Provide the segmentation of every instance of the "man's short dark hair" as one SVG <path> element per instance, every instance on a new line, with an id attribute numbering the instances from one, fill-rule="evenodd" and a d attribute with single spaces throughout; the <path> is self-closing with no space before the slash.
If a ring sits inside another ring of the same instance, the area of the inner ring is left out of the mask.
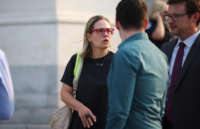
<path id="1" fill-rule="evenodd" d="M 170 5 L 177 4 L 185 3 L 186 11 L 186 12 L 188 15 L 189 16 L 190 16 L 195 13 L 198 12 L 200 13 L 200 0 L 168 0 L 168 2 L 166 2 Z M 197 23 L 197 26 L 200 22 L 200 18 Z"/>
<path id="2" fill-rule="evenodd" d="M 129 29 L 133 28 L 136 29 L 140 29 L 145 26 L 145 20 L 149 19 L 148 18 L 147 6 L 146 5 L 144 1 L 145 0 L 121 0 L 117 6 L 116 9 L 116 20 L 119 21 L 119 22 L 123 28 L 124 29 Z"/>

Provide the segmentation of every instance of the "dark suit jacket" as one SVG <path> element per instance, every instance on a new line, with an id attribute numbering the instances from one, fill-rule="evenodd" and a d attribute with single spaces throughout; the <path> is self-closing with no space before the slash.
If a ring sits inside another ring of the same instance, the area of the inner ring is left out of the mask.
<path id="1" fill-rule="evenodd" d="M 176 88 L 173 96 L 172 103 L 172 113 L 175 121 L 173 129 L 200 129 L 200 34 L 195 41 L 195 42 L 190 50 L 184 63 L 183 67 L 176 84 Z M 177 39 L 169 43 L 164 44 L 162 48 L 163 52 L 168 56 L 169 62 L 170 60 L 172 55 L 173 49 L 177 43 Z"/>

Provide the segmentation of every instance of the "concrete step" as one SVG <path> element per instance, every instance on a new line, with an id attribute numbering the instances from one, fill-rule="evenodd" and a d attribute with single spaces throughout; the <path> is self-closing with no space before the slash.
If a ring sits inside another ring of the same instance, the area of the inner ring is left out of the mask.
<path id="1" fill-rule="evenodd" d="M 0 129 L 51 129 L 49 125 L 40 125 L 36 124 L 38 125 L 34 124 L 0 124 Z"/>

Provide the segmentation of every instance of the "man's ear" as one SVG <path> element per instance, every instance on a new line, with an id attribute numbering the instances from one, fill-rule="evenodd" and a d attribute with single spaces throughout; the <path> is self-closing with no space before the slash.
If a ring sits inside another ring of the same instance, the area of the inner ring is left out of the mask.
<path id="1" fill-rule="evenodd" d="M 119 21 L 116 20 L 115 23 L 116 28 L 119 30 L 120 29 L 120 25 Z"/>
<path id="2" fill-rule="evenodd" d="M 145 24 L 144 29 L 146 30 L 149 22 L 147 18 L 145 21 Z"/>
<path id="3" fill-rule="evenodd" d="M 197 23 L 198 20 L 199 22 L 200 18 L 200 13 L 198 12 L 197 12 L 192 15 L 192 16 L 195 22 Z"/>

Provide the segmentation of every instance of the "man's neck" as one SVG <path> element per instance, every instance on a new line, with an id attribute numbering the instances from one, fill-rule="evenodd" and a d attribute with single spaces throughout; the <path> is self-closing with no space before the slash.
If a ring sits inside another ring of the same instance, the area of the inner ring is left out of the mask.
<path id="1" fill-rule="evenodd" d="M 180 34 L 180 39 L 183 41 L 190 37 L 191 36 L 199 31 L 198 28 L 193 28 L 195 29 L 191 29 L 186 31 L 181 35 Z"/>
<path id="2" fill-rule="evenodd" d="M 107 55 L 109 51 L 108 47 L 107 49 L 93 49 L 92 59 L 93 58 L 95 59 L 103 57 Z"/>
<path id="3" fill-rule="evenodd" d="M 119 31 L 122 42 L 123 41 L 136 34 L 142 32 L 144 32 L 144 30 L 122 30 L 122 29 Z"/>

